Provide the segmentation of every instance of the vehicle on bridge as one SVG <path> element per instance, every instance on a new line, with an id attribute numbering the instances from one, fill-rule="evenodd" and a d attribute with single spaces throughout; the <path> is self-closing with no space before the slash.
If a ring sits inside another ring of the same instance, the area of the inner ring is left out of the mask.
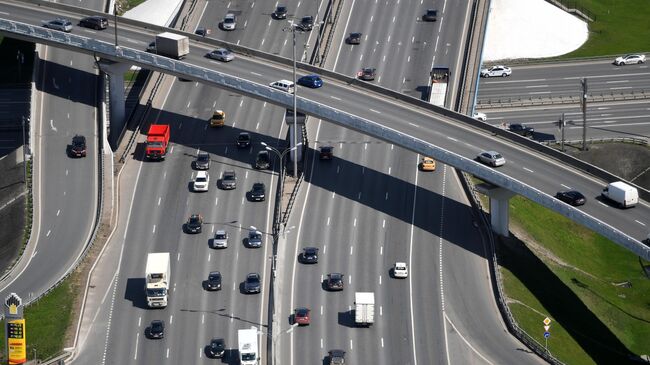
<path id="1" fill-rule="evenodd" d="M 233 52 L 227 49 L 223 48 L 219 48 L 217 49 L 212 51 L 206 54 L 206 57 L 224 62 L 229 62 L 233 60 L 234 60 L 235 56 Z"/>
<path id="2" fill-rule="evenodd" d="M 159 55 L 177 59 L 182 59 L 189 54 L 189 38 L 186 36 L 176 34 L 169 32 L 164 32 L 156 35 L 155 44 L 155 52 Z"/>
<path id="3" fill-rule="evenodd" d="M 168 292 L 170 281 L 170 277 L 171 273 L 170 268 L 170 252 L 164 252 L 160 253 L 148 253 L 145 271 L 145 290 L 147 305 L 150 308 L 165 308 L 168 303 Z"/>
<path id="4" fill-rule="evenodd" d="M 495 151 L 486 151 L 481 153 L 477 156 L 477 160 L 488 165 L 495 167 L 501 166 L 505 164 L 506 162 L 505 158 L 499 153 Z"/>
<path id="5" fill-rule="evenodd" d="M 280 20 L 282 19 L 286 19 L 287 17 L 288 10 L 286 6 L 284 5 L 278 5 L 275 10 L 272 14 L 272 18 Z"/>
<path id="6" fill-rule="evenodd" d="M 223 173 L 221 181 L 221 189 L 225 190 L 229 190 L 236 189 L 237 182 L 236 173 L 234 170 L 227 170 L 223 172 Z"/>
<path id="7" fill-rule="evenodd" d="M 225 340 L 222 338 L 213 338 L 208 346 L 206 350 L 207 355 L 211 358 L 221 358 L 224 356 L 226 347 Z"/>
<path id="8" fill-rule="evenodd" d="M 447 89 L 449 78 L 450 73 L 449 68 L 445 67 L 435 67 L 431 69 L 430 74 L 429 101 L 432 104 L 437 106 L 444 107 L 446 101 Z"/>
<path id="9" fill-rule="evenodd" d="M 108 26 L 108 20 L 106 17 L 100 16 L 91 16 L 83 18 L 79 21 L 79 26 L 90 28 L 97 30 L 103 30 L 107 28 Z"/>
<path id="10" fill-rule="evenodd" d="M 436 163 L 434 159 L 429 157 L 423 157 L 419 165 L 420 170 L 423 171 L 435 171 L 436 167 Z"/>
<path id="11" fill-rule="evenodd" d="M 207 171 L 198 171 L 194 179 L 192 186 L 192 190 L 195 192 L 207 192 L 209 188 L 209 175 Z"/>
<path id="12" fill-rule="evenodd" d="M 357 72 L 357 77 L 361 80 L 367 81 L 371 81 L 375 79 L 376 75 L 376 68 L 366 67 L 361 69 L 361 70 Z"/>
<path id="13" fill-rule="evenodd" d="M 147 334 L 150 339 L 160 339 L 164 338 L 165 324 L 163 320 L 153 320 L 150 325 L 147 329 Z"/>
<path id="14" fill-rule="evenodd" d="M 240 365 L 257 365 L 259 358 L 257 336 L 258 338 L 257 328 L 253 326 L 249 329 L 242 329 L 238 330 L 238 343 L 239 357 Z"/>
<path id="15" fill-rule="evenodd" d="M 556 193 L 556 198 L 564 202 L 573 206 L 578 206 L 586 204 L 586 198 L 583 194 L 579 192 L 574 190 L 568 191 L 561 191 Z"/>
<path id="16" fill-rule="evenodd" d="M 43 27 L 51 29 L 56 30 L 62 31 L 68 33 L 72 31 L 73 27 L 72 23 L 68 20 L 63 18 L 60 18 L 49 21 L 43 23 Z"/>
<path id="17" fill-rule="evenodd" d="M 146 146 L 145 153 L 146 157 L 151 160 L 159 160 L 164 158 L 168 150 L 169 141 L 170 137 L 170 126 L 161 124 L 152 124 L 149 129 L 147 136 Z"/>
<path id="18" fill-rule="evenodd" d="M 508 125 L 508 131 L 526 137 L 533 137 L 534 133 L 534 128 L 526 126 L 525 124 L 517 123 L 513 123 Z"/>
<path id="19" fill-rule="evenodd" d="M 626 208 L 635 206 L 638 202 L 639 198 L 638 190 L 634 187 L 621 181 L 617 181 L 608 184 L 601 193 L 601 196 L 608 199 L 612 201 L 622 208 Z"/>

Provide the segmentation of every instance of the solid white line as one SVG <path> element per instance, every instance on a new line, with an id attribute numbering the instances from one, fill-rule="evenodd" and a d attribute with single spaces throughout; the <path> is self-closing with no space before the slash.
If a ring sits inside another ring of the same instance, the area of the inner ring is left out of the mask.
<path id="1" fill-rule="evenodd" d="M 410 225 L 409 240 L 409 266 L 413 273 L 413 267 L 412 263 L 413 255 L 413 242 L 416 208 L 418 184 L 418 177 L 417 168 L 415 174 L 414 183 L 412 213 Z M 417 365 L 417 359 L 416 342 L 413 309 L 413 288 L 412 288 L 414 280 L 409 280 L 409 313 L 411 329 L 411 337 L 413 356 L 413 365 Z M 416 154 L 416 164 L 419 162 L 420 156 Z M 381 306 L 380 308 L 380 316 L 381 314 Z"/>
<path id="2" fill-rule="evenodd" d="M 529 172 L 534 173 L 534 171 L 528 168 L 524 167 L 523 168 L 523 169 Z"/>
<path id="3" fill-rule="evenodd" d="M 569 190 L 571 190 L 571 187 L 568 186 L 564 184 L 561 184 L 561 186 Z"/>
<path id="4" fill-rule="evenodd" d="M 490 361 L 472 346 L 470 342 L 468 342 L 458 329 L 457 329 L 451 321 L 447 316 L 448 315 L 444 314 L 444 319 L 443 324 L 447 322 L 451 325 L 454 330 L 458 335 L 467 345 L 472 351 L 487 363 L 490 364 L 494 364 Z M 444 325 L 445 329 L 445 334 L 446 332 L 446 325 Z"/>

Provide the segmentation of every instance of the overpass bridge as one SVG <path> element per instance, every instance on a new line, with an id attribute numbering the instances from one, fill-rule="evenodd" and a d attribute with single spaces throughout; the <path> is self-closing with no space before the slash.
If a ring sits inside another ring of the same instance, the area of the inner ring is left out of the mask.
<path id="1" fill-rule="evenodd" d="M 454 112 L 378 86 L 358 81 L 354 78 L 300 63 L 300 70 L 323 76 L 325 87 L 316 90 L 298 89 L 297 110 L 304 113 L 433 158 L 494 184 L 490 189 L 492 226 L 497 233 L 508 234 L 508 199 L 516 193 L 561 214 L 608 238 L 645 259 L 650 261 L 650 248 L 641 242 L 650 230 L 650 205 L 643 200 L 635 209 L 620 210 L 597 199 L 604 184 L 619 179 L 606 172 L 536 143 Z M 243 47 L 126 19 L 119 21 L 119 48 L 115 44 L 113 31 L 98 32 L 84 31 L 84 35 L 54 31 L 41 27 L 41 20 L 63 16 L 73 20 L 95 13 L 84 9 L 36 0 L 21 2 L 5 2 L 0 5 L 0 32 L 6 36 L 88 54 L 114 65 L 111 69 L 116 106 L 119 111 L 121 69 L 134 65 L 204 83 L 232 92 L 266 101 L 285 108 L 293 109 L 293 96 L 266 86 L 272 81 L 291 78 L 291 60 Z M 162 30 L 185 34 L 191 38 L 190 54 L 183 62 L 145 52 L 146 45 Z M 579 190 L 589 198 L 588 204 L 579 208 L 570 207 L 551 196 L 565 186 Z M 481 150 L 498 150 L 509 162 L 497 170 L 478 163 L 473 159 Z M 203 55 L 217 46 L 225 46 L 234 50 L 239 58 L 227 64 L 207 60 Z M 111 123 L 118 127 L 124 121 L 114 115 Z M 642 196 L 647 200 L 650 193 L 640 189 Z"/>

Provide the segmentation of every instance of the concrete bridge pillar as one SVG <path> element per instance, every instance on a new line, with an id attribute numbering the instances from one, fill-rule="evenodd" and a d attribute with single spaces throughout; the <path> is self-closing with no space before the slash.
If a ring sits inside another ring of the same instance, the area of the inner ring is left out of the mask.
<path id="1" fill-rule="evenodd" d="M 125 104 L 125 95 L 124 74 L 130 69 L 131 65 L 123 63 L 119 63 L 107 60 L 101 60 L 99 64 L 101 71 L 109 75 L 109 98 L 110 102 L 109 109 L 109 134 L 108 139 L 112 147 L 116 146 L 119 138 L 123 131 L 126 125 Z"/>
<path id="2" fill-rule="evenodd" d="M 515 193 L 501 187 L 487 183 L 475 185 L 478 191 L 488 196 L 490 200 L 490 204 L 489 208 L 490 214 L 490 219 L 493 232 L 505 237 L 509 237 L 509 199 L 516 195 Z"/>

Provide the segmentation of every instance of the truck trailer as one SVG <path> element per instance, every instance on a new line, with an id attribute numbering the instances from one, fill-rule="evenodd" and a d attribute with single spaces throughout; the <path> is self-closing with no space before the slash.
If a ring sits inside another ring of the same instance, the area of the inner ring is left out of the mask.
<path id="1" fill-rule="evenodd" d="M 156 35 L 155 44 L 156 54 L 177 59 L 183 59 L 189 52 L 189 37 L 168 32 L 167 32 Z"/>
<path id="2" fill-rule="evenodd" d="M 621 181 L 617 181 L 608 184 L 601 193 L 601 196 L 610 200 L 616 203 L 619 207 L 625 208 L 632 207 L 637 204 L 639 199 L 638 190 L 634 187 Z"/>
<path id="3" fill-rule="evenodd" d="M 360 326 L 371 326 L 374 322 L 374 309 L 375 303 L 374 292 L 356 292 L 355 294 L 354 313 L 355 325 Z"/>
<path id="4" fill-rule="evenodd" d="M 445 106 L 449 77 L 449 68 L 441 67 L 433 67 L 430 73 L 430 87 L 429 102 L 434 105 L 442 107 L 446 107 Z"/>
<path id="5" fill-rule="evenodd" d="M 168 291 L 170 283 L 170 252 L 163 252 L 161 253 L 149 253 L 147 259 L 145 272 L 146 278 L 145 292 L 148 308 L 163 308 L 167 306 L 168 302 Z"/>
<path id="6" fill-rule="evenodd" d="M 149 129 L 147 136 L 146 146 L 145 153 L 147 158 L 153 160 L 157 160 L 164 159 L 168 149 L 170 137 L 170 126 L 161 124 L 152 124 Z"/>
<path id="7" fill-rule="evenodd" d="M 249 329 L 242 329 L 238 330 L 238 347 L 241 365 L 257 365 L 259 360 L 258 343 L 258 335 L 256 327 L 253 326 Z"/>

